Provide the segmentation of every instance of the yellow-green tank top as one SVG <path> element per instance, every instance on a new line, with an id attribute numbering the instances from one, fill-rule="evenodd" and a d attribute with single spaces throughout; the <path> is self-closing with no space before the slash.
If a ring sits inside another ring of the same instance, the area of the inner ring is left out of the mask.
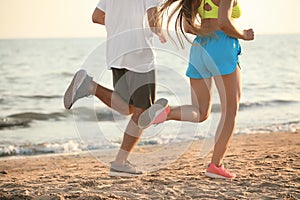
<path id="1" fill-rule="evenodd" d="M 213 3 L 212 0 L 202 0 L 200 5 L 198 9 L 199 14 L 202 19 L 217 19 L 218 17 L 218 6 Z M 232 13 L 231 17 L 234 18 L 239 18 L 241 15 L 241 8 L 238 2 L 237 3 L 234 7 L 233 6 Z M 206 4 L 210 5 L 211 9 L 211 10 L 208 11 L 204 9 L 205 4 Z"/>

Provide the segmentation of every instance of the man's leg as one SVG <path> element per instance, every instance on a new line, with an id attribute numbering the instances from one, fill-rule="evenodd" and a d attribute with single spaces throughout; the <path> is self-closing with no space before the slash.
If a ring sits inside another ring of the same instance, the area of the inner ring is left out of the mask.
<path id="1" fill-rule="evenodd" d="M 139 171 L 134 171 L 135 168 L 130 166 L 127 159 L 128 159 L 129 155 L 137 144 L 140 138 L 143 129 L 138 126 L 138 121 L 142 113 L 148 108 L 152 105 L 155 98 L 155 72 L 151 71 L 146 73 L 138 73 L 130 71 L 127 71 L 123 77 L 126 78 L 130 99 L 130 101 L 134 106 L 133 113 L 124 133 L 123 140 L 119 151 L 117 155 L 115 160 L 111 166 L 111 170 L 115 170 L 117 165 L 123 165 L 126 170 L 118 170 L 129 173 L 134 173 Z M 117 88 L 124 89 L 122 84 Z M 124 94 L 124 92 L 119 90 L 118 92 Z M 120 81 L 121 84 L 124 81 Z M 120 169 L 123 167 L 117 167 Z"/>
<path id="2" fill-rule="evenodd" d="M 102 86 L 102 85 L 95 83 L 97 82 L 92 81 L 91 83 L 90 92 L 94 95 L 106 105 L 111 108 L 123 115 L 129 115 L 133 113 L 133 106 L 128 104 L 128 102 L 126 102 L 115 92 L 114 91 Z"/>
<path id="3" fill-rule="evenodd" d="M 115 162 L 120 164 L 124 164 L 127 160 L 130 153 L 131 153 L 138 142 L 143 130 L 138 127 L 140 126 L 137 125 L 139 117 L 141 114 L 146 109 L 138 108 L 134 107 L 134 111 L 132 116 L 128 124 L 124 134 L 122 143 L 119 151 L 116 157 Z"/>
<path id="4" fill-rule="evenodd" d="M 81 69 L 82 70 L 77 71 L 74 76 L 66 91 L 64 95 L 64 105 L 66 109 L 70 109 L 76 101 L 82 98 L 92 95 L 96 96 L 100 100 L 109 107 L 124 115 L 130 115 L 133 111 L 133 107 L 127 102 L 119 96 L 117 92 L 104 87 L 102 85 L 98 84 L 91 79 L 93 78 L 89 76 L 85 70 Z M 126 88 L 121 89 L 125 92 L 129 90 Z M 119 80 L 122 76 L 120 74 Z M 127 85 L 121 83 L 120 85 Z M 114 85 L 115 87 L 115 82 Z"/>

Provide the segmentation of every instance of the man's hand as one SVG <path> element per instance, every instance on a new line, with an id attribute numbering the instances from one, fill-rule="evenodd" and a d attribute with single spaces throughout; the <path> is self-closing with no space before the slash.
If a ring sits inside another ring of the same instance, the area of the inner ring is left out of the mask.
<path id="1" fill-rule="evenodd" d="M 163 33 L 162 34 L 161 32 L 156 35 L 158 36 L 161 43 L 166 43 L 167 41 L 167 40 Z"/>
<path id="2" fill-rule="evenodd" d="M 94 12 L 92 16 L 92 21 L 95 23 L 102 24 L 100 25 L 105 25 L 105 12 L 104 12 L 101 10 L 97 8 L 94 10 Z"/>

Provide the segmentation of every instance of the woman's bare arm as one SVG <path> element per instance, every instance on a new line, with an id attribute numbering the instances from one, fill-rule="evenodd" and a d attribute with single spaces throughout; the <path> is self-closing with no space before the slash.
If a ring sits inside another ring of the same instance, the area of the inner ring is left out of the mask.
<path id="1" fill-rule="evenodd" d="M 225 32 L 228 35 L 235 38 L 246 40 L 253 40 L 254 38 L 254 33 L 252 29 L 250 29 L 242 31 L 238 30 L 234 25 L 231 19 L 231 16 L 234 3 L 234 0 L 221 0 L 219 6 L 218 20 L 218 24 L 221 30 Z"/>

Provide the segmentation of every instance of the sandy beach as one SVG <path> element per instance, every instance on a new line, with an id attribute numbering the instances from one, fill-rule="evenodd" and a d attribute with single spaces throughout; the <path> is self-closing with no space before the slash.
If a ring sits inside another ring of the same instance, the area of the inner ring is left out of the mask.
<path id="1" fill-rule="evenodd" d="M 139 177 L 109 177 L 108 172 L 108 166 L 98 161 L 95 157 L 88 153 L 72 155 L 36 156 L 13 159 L 0 159 L 0 199 L 108 199 L 300 199 L 300 132 L 293 133 L 276 133 L 236 135 L 225 159 L 226 167 L 238 175 L 234 180 L 215 180 L 204 177 L 205 169 L 211 158 L 211 153 L 204 158 L 199 158 L 199 147 L 202 141 L 194 141 L 184 154 L 170 164 Z M 149 147 L 140 147 L 135 150 L 140 152 L 149 150 Z M 152 149 L 157 147 L 151 145 Z"/>

